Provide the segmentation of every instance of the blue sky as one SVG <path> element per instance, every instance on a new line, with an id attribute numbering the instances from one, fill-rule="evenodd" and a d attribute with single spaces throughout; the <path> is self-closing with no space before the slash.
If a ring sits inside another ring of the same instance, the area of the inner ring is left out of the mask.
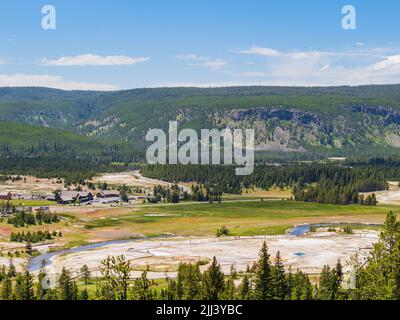
<path id="1" fill-rule="evenodd" d="M 284 85 L 351 85 L 383 83 L 400 83 L 400 2 L 396 0 L 337 1 L 333 0 L 281 0 L 277 1 L 259 0 L 196 0 L 149 0 L 143 1 L 125 0 L 103 1 L 49 0 L 45 1 L 1 0 L 0 5 L 0 86 L 43 86 L 67 89 L 111 90 L 144 87 L 177 86 Z M 341 9 L 346 4 L 354 5 L 357 15 L 357 30 L 344 30 L 341 25 L 342 16 Z M 49 4 L 56 8 L 56 30 L 42 30 L 42 7 Z"/>

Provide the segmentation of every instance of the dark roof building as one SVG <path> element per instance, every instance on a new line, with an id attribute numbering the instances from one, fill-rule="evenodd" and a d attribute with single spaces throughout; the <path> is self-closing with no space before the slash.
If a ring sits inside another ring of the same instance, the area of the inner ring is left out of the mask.
<path id="1" fill-rule="evenodd" d="M 91 192 L 77 191 L 62 191 L 56 195 L 56 199 L 58 203 L 65 204 L 70 204 L 78 202 L 84 203 L 85 202 L 92 201 L 94 198 L 92 193 Z"/>
<path id="2" fill-rule="evenodd" d="M 120 196 L 120 192 L 117 190 L 103 190 L 98 193 L 97 192 L 97 197 L 102 198 L 111 198 L 118 197 Z"/>
<path id="3" fill-rule="evenodd" d="M 0 192 L 0 200 L 6 200 L 8 201 L 12 199 L 12 196 L 11 192 Z"/>

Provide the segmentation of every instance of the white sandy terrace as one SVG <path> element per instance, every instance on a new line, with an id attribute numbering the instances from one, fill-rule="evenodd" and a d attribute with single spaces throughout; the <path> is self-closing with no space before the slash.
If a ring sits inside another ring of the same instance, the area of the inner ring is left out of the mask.
<path id="1" fill-rule="evenodd" d="M 0 184 L 0 191 L 5 192 L 10 192 L 13 194 L 31 194 L 44 195 L 51 194 L 55 189 L 62 188 L 63 184 L 57 183 L 57 179 L 42 179 L 30 176 L 21 176 L 22 180 L 16 181 L 11 181 L 9 180 Z M 24 181 L 23 179 L 27 179 Z"/>
<path id="2" fill-rule="evenodd" d="M 94 183 L 101 182 L 101 183 L 105 182 L 112 185 L 116 184 L 119 185 L 125 184 L 125 185 L 133 187 L 140 187 L 151 188 L 157 185 L 160 185 L 166 187 L 171 185 L 171 183 L 156 179 L 153 179 L 142 176 L 139 171 L 130 171 L 132 172 L 110 173 L 105 173 L 98 176 L 93 179 Z M 186 191 L 190 193 L 190 188 L 183 185 L 178 185 Z"/>
<path id="3" fill-rule="evenodd" d="M 172 270 L 181 262 L 193 262 L 201 260 L 211 260 L 213 256 L 216 256 L 225 273 L 229 274 L 233 264 L 237 271 L 245 271 L 248 265 L 252 265 L 257 259 L 262 243 L 266 240 L 269 247 L 269 252 L 273 257 L 279 249 L 287 269 L 290 265 L 293 270 L 300 269 L 309 274 L 319 273 L 325 264 L 334 266 L 339 258 L 345 264 L 355 252 L 365 256 L 373 245 L 378 239 L 378 233 L 373 231 L 360 231 L 353 235 L 342 235 L 330 233 L 320 233 L 307 237 L 276 236 L 251 238 L 243 237 L 239 239 L 226 239 L 222 240 L 198 238 L 188 239 L 173 239 L 142 240 L 119 244 L 115 244 L 92 250 L 58 256 L 54 256 L 51 260 L 54 272 L 58 274 L 63 266 L 74 272 L 78 272 L 81 266 L 85 263 L 95 274 L 100 261 L 108 256 L 125 255 L 127 259 L 131 260 L 132 266 L 139 270 L 132 273 L 133 277 L 139 276 L 142 269 L 149 265 L 151 270 L 148 274 L 149 278 L 161 278 L 167 276 L 174 277 L 176 272 L 166 272 L 166 270 Z"/>
<path id="4" fill-rule="evenodd" d="M 389 186 L 389 190 L 374 192 L 376 196 L 378 203 L 382 205 L 400 205 L 400 191 L 399 182 L 397 181 L 390 181 L 388 182 Z M 364 193 L 365 196 L 372 194 L 372 192 L 370 193 Z"/>
<path id="5" fill-rule="evenodd" d="M 142 176 L 139 171 L 131 171 L 133 172 L 110 173 L 105 173 L 98 176 L 93 179 L 94 182 L 105 182 L 109 184 L 125 184 L 129 186 L 136 186 L 151 187 L 158 184 L 165 186 L 171 185 L 169 183 L 159 180 L 147 178 Z"/>

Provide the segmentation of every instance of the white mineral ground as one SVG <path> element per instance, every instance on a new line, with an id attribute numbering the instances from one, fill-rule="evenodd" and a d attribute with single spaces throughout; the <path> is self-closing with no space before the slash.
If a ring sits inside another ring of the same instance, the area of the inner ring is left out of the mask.
<path id="1" fill-rule="evenodd" d="M 140 171 L 131 171 L 133 172 L 109 173 L 103 174 L 93 179 L 94 182 L 105 182 L 111 185 L 120 185 L 124 184 L 128 186 L 147 187 L 151 188 L 156 185 L 166 186 L 170 186 L 172 184 L 161 180 L 148 178 L 141 175 Z M 184 185 L 179 185 L 185 192 L 190 192 L 190 188 Z"/>
<path id="2" fill-rule="evenodd" d="M 91 269 L 94 275 L 98 274 L 97 268 L 101 260 L 110 255 L 114 256 L 123 255 L 130 261 L 135 270 L 131 277 L 138 277 L 144 269 L 149 268 L 148 277 L 153 279 L 167 276 L 172 277 L 176 276 L 176 268 L 180 262 L 210 261 L 215 255 L 225 274 L 230 274 L 231 266 L 234 265 L 237 271 L 245 271 L 248 265 L 252 265 L 257 259 L 262 244 L 266 239 L 272 258 L 279 249 L 287 269 L 290 265 L 293 271 L 299 269 L 309 274 L 315 274 L 320 272 L 324 265 L 334 266 L 339 258 L 345 267 L 351 256 L 357 253 L 364 259 L 371 249 L 373 244 L 378 241 L 378 232 L 365 230 L 357 231 L 353 235 L 349 235 L 321 232 L 308 236 L 295 237 L 290 236 L 249 237 L 216 239 L 198 238 L 183 238 L 147 240 L 139 240 L 118 244 L 114 244 L 91 250 L 67 254 L 58 255 L 51 258 L 51 264 L 55 273 L 59 273 L 62 267 L 66 267 L 76 274 L 84 263 Z M 201 266 L 202 270 L 208 266 Z"/>
<path id="3" fill-rule="evenodd" d="M 390 181 L 392 182 L 388 182 L 389 186 L 389 190 L 374 192 L 376 196 L 377 200 L 380 205 L 400 205 L 400 191 L 399 182 L 395 181 Z M 365 196 L 372 194 L 372 192 L 370 193 L 364 193 L 364 197 Z"/>

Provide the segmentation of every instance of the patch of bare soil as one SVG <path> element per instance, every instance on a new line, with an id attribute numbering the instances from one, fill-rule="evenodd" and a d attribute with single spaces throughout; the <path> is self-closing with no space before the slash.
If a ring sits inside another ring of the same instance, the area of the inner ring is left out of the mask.
<path id="1" fill-rule="evenodd" d="M 56 179 L 42 179 L 30 176 L 21 176 L 21 180 L 9 181 L 3 182 L 5 183 L 0 184 L 0 191 L 10 192 L 14 194 L 33 194 L 44 195 L 51 194 L 54 190 L 63 188 L 63 182 Z"/>
<path id="2" fill-rule="evenodd" d="M 133 172 L 111 173 L 105 173 L 93 179 L 93 183 L 106 183 L 110 185 L 122 185 L 124 184 L 131 187 L 140 187 L 148 189 L 152 189 L 156 185 L 166 186 L 170 186 L 171 183 L 156 179 L 147 178 L 141 175 L 140 171 L 131 171 Z M 185 185 L 180 185 L 183 189 L 189 192 L 190 188 Z"/>

